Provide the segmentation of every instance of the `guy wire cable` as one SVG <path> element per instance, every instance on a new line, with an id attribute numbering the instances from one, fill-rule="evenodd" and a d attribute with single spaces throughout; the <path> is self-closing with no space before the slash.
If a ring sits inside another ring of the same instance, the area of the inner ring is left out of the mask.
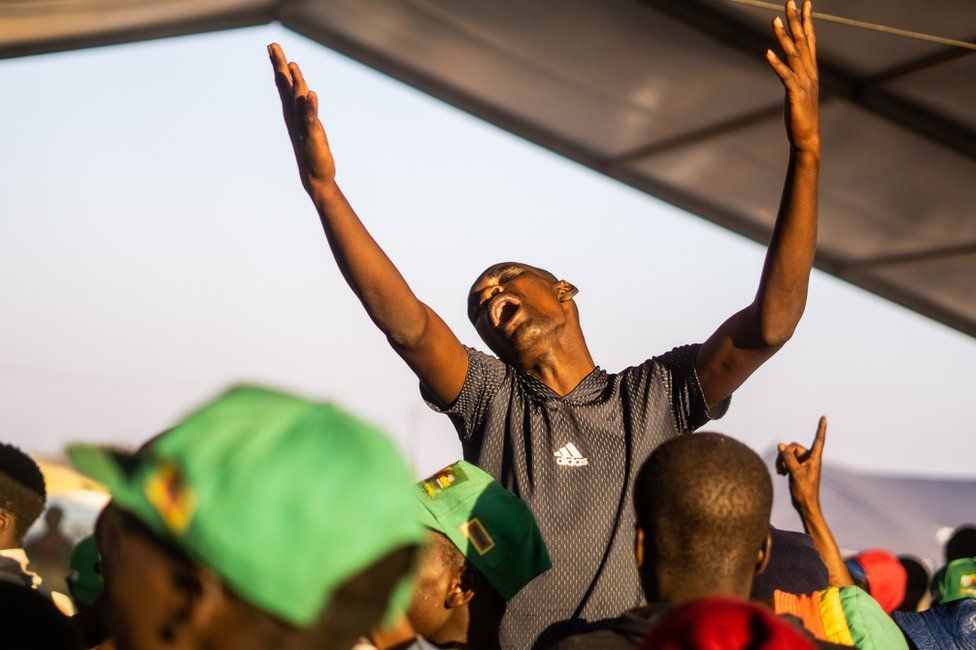
<path id="1" fill-rule="evenodd" d="M 866 22 L 814 11 L 813 17 L 821 20 L 893 35 L 973 50 L 976 50 L 976 43 L 942 37 Z M 758 0 L 725 0 L 731 3 L 781 12 L 783 8 L 780 4 Z"/>

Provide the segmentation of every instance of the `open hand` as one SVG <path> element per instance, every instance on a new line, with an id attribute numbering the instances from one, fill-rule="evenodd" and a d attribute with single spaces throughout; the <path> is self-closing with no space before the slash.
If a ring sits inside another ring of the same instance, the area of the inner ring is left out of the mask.
<path id="1" fill-rule="evenodd" d="M 773 29 L 785 57 L 785 61 L 772 50 L 767 50 L 766 59 L 786 87 L 786 128 L 791 145 L 796 151 L 820 152 L 818 81 L 815 38 L 813 24 L 811 0 L 803 0 L 801 17 L 793 0 L 786 2 L 786 15 L 789 28 L 788 32 L 779 15 L 773 21 Z"/>
<path id="2" fill-rule="evenodd" d="M 325 131 L 318 117 L 318 103 L 316 93 L 309 90 L 297 63 L 287 61 L 281 48 L 276 42 L 267 47 L 274 69 L 276 85 L 280 96 L 284 118 L 296 157 L 303 186 L 309 194 L 332 185 L 335 178 L 335 163 L 329 147 Z"/>
<path id="3" fill-rule="evenodd" d="M 793 503 L 797 507 L 819 507 L 819 502 L 821 471 L 821 463 L 827 424 L 826 417 L 821 417 L 813 444 L 809 450 L 798 443 L 782 444 L 778 445 L 779 457 L 777 463 L 777 473 L 789 475 L 789 487 Z"/>

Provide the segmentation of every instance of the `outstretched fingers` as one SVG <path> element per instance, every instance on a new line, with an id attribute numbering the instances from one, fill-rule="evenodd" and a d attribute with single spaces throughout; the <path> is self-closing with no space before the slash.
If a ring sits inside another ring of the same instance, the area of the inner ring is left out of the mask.
<path id="1" fill-rule="evenodd" d="M 787 33 L 782 19 L 777 15 L 772 22 L 774 33 L 782 49 L 790 63 L 792 69 L 799 61 L 800 54 L 793 36 Z"/>
<path id="2" fill-rule="evenodd" d="M 296 62 L 293 61 L 287 64 L 293 81 L 293 93 L 296 98 L 306 96 L 308 89 L 299 66 Z"/>
<path id="3" fill-rule="evenodd" d="M 779 473 L 783 474 L 788 473 L 792 474 L 800 469 L 800 463 L 795 452 L 796 442 L 789 445 L 780 444 L 778 447 L 779 453 L 779 458 L 782 468 L 778 467 Z"/>
<path id="4" fill-rule="evenodd" d="M 290 134 L 293 132 L 294 126 L 295 99 L 293 90 L 294 84 L 287 60 L 280 46 L 276 43 L 272 43 L 267 48 L 273 66 L 276 86 L 278 91 L 286 126 Z"/>
<path id="5" fill-rule="evenodd" d="M 307 125 L 313 124 L 318 119 L 318 105 L 317 94 L 313 91 L 309 91 L 306 96 L 304 117 Z"/>
<path id="6" fill-rule="evenodd" d="M 769 49 L 766 53 L 766 57 L 767 61 L 774 71 L 779 77 L 785 86 L 788 88 L 795 86 L 796 80 L 793 70 L 780 59 L 773 50 Z"/>
<path id="7" fill-rule="evenodd" d="M 825 416 L 821 416 L 819 420 L 818 427 L 811 450 L 812 456 L 819 458 L 822 454 L 824 445 L 827 426 L 827 420 Z"/>
<path id="8" fill-rule="evenodd" d="M 790 30 L 790 35 L 793 41 L 799 44 L 805 37 L 801 23 L 799 14 L 794 0 L 788 0 L 786 4 L 785 11 Z"/>
<path id="9" fill-rule="evenodd" d="M 805 0 L 802 9 L 802 21 L 803 31 L 808 49 L 810 54 L 813 69 L 816 70 L 816 41 L 813 23 L 813 17 L 812 2 Z"/>
<path id="10" fill-rule="evenodd" d="M 283 97 L 287 94 L 290 99 L 292 88 L 292 80 L 286 57 L 280 47 L 277 43 L 272 43 L 267 47 L 274 71 L 275 77 L 275 83 Z"/>
<path id="11" fill-rule="evenodd" d="M 798 11 L 794 0 L 789 0 L 786 5 L 787 24 L 778 15 L 772 22 L 774 34 L 785 56 L 785 59 L 771 50 L 767 50 L 766 57 L 770 65 L 788 88 L 804 87 L 810 82 L 816 80 L 817 74 L 812 6 L 810 0 L 804 0 L 802 11 Z"/>

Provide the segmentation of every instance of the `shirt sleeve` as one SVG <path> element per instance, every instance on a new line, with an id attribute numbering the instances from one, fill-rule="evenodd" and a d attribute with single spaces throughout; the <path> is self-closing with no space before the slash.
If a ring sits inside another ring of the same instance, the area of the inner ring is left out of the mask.
<path id="1" fill-rule="evenodd" d="M 675 348 L 655 359 L 670 396 L 672 411 L 678 431 L 682 433 L 692 432 L 711 420 L 719 419 L 725 415 L 731 402 L 731 395 L 709 409 L 705 401 L 695 365 L 700 343 Z"/>
<path id="2" fill-rule="evenodd" d="M 625 371 L 627 375 L 628 390 L 633 397 L 644 405 L 649 422 L 655 419 L 652 412 L 659 408 L 670 410 L 674 434 L 693 432 L 710 420 L 723 417 L 730 404 L 731 396 L 708 410 L 695 367 L 695 361 L 700 344 L 677 347 L 662 355 L 655 357 Z"/>
<path id="3" fill-rule="evenodd" d="M 421 394 L 427 405 L 436 412 L 448 415 L 455 427 L 462 442 L 468 441 L 476 431 L 480 430 L 489 405 L 492 399 L 506 380 L 509 370 L 508 366 L 497 358 L 469 347 L 465 346 L 468 359 L 467 371 L 461 391 L 453 403 L 445 407 L 439 404 L 421 382 L 420 388 Z"/>

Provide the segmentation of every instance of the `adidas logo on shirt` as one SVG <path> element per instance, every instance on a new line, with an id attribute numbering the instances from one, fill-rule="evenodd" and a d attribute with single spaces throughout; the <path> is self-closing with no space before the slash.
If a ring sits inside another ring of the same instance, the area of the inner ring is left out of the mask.
<path id="1" fill-rule="evenodd" d="M 574 444 L 570 442 L 555 452 L 554 453 L 557 465 L 568 466 L 583 466 L 588 465 L 588 459 L 584 457 Z"/>

